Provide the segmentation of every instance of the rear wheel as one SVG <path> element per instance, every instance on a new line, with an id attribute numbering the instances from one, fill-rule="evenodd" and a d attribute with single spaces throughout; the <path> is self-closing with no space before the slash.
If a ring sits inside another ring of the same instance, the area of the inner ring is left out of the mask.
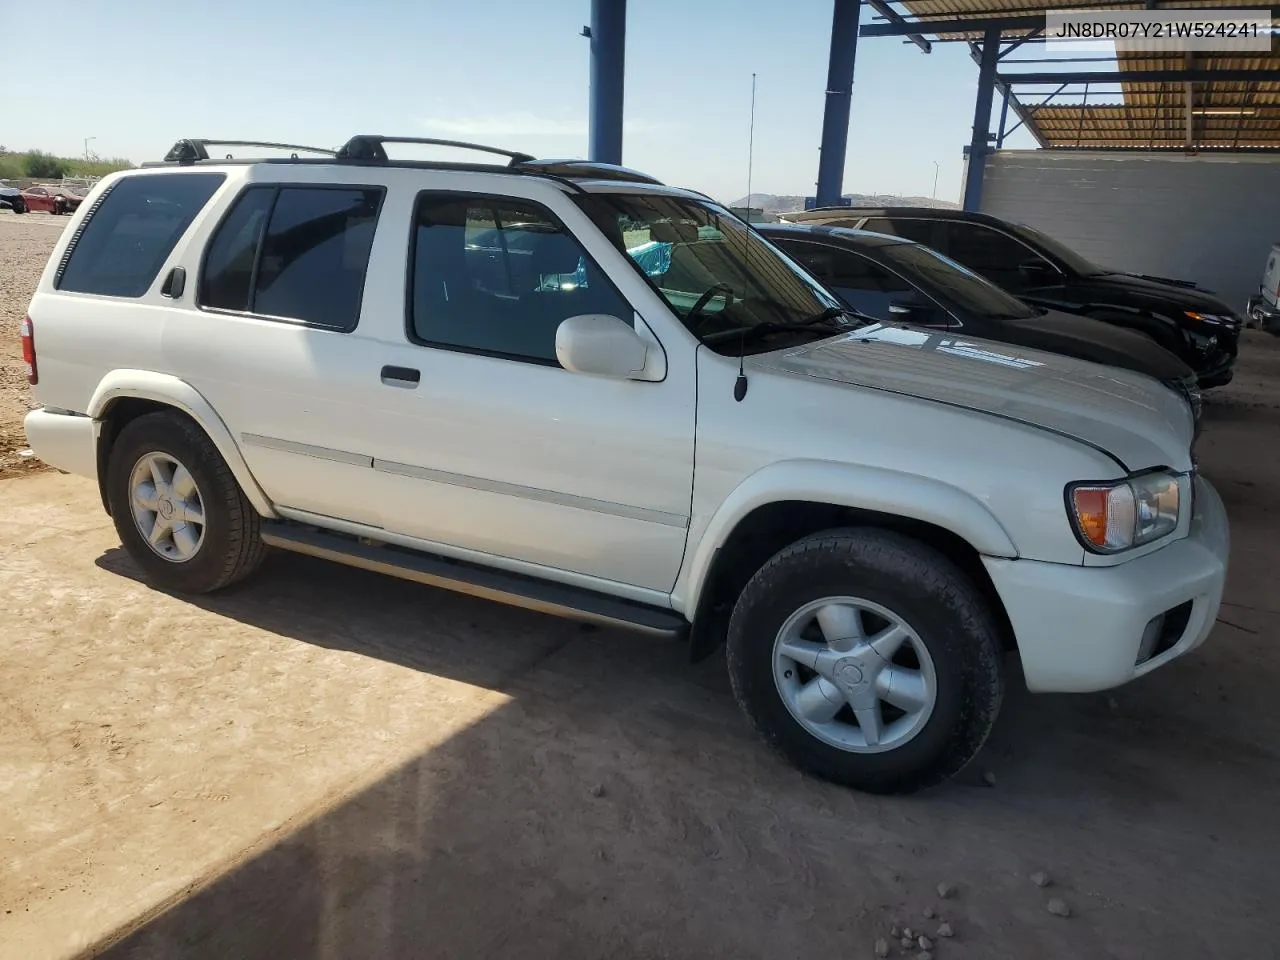
<path id="1" fill-rule="evenodd" d="M 891 531 L 849 528 L 807 537 L 774 556 L 750 581 L 736 604 L 729 629 L 728 664 L 735 696 L 761 735 L 796 765 L 823 778 L 872 792 L 909 792 L 933 785 L 959 772 L 979 750 L 995 721 L 1003 691 L 1001 656 L 994 623 L 983 599 L 965 575 L 940 553 L 919 542 Z"/>
<path id="2" fill-rule="evenodd" d="M 243 494 L 225 462 L 205 433 L 190 419 L 175 412 L 158 412 L 137 418 L 124 427 L 112 448 L 107 475 L 108 498 L 117 533 L 134 562 L 161 588 L 186 593 L 205 593 L 223 588 L 249 575 L 260 563 L 265 549 L 260 538 L 260 517 Z"/>

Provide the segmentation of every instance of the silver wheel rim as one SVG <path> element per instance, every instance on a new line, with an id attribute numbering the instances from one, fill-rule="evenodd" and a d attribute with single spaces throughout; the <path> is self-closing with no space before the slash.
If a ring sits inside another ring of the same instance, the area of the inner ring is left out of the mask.
<path id="1" fill-rule="evenodd" d="M 831 597 L 808 603 L 790 616 L 779 631 L 774 645 L 773 670 L 776 687 L 789 712 L 809 734 L 838 749 L 858 753 L 876 753 L 896 749 L 918 735 L 930 717 L 937 698 L 936 671 L 927 648 L 903 618 L 879 604 L 853 597 Z"/>
<path id="2" fill-rule="evenodd" d="M 135 464 L 130 476 L 129 486 L 132 515 L 137 529 L 151 550 L 159 556 L 172 562 L 185 562 L 194 557 L 202 545 L 205 529 L 205 519 L 201 494 L 189 470 L 169 453 L 154 452 L 142 456 Z"/>

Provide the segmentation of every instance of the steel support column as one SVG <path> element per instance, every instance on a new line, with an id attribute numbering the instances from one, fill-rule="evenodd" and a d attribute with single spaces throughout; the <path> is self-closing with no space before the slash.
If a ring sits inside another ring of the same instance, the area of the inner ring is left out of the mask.
<path id="1" fill-rule="evenodd" d="M 990 120 L 1001 38 L 1001 29 L 992 25 L 985 30 L 979 65 L 979 79 L 963 200 L 965 211 L 976 212 L 980 207 L 985 160 L 989 149 Z"/>
<path id="2" fill-rule="evenodd" d="M 589 158 L 594 161 L 616 164 L 622 163 L 626 0 L 592 0 L 590 25 Z"/>
<path id="3" fill-rule="evenodd" d="M 816 194 L 816 203 L 820 206 L 838 204 L 842 192 L 860 11 L 860 0 L 834 0 L 829 62 Z"/>
<path id="4" fill-rule="evenodd" d="M 1006 129 L 1009 106 L 1010 94 L 1009 88 L 1004 88 L 1003 92 L 1002 104 L 997 139 L 997 149 L 1002 149 L 1006 135 Z"/>

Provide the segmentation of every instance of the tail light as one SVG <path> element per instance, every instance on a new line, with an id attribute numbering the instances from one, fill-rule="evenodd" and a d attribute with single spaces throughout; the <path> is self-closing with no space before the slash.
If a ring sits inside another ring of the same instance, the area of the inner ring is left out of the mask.
<path id="1" fill-rule="evenodd" d="M 32 322 L 29 316 L 21 320 L 21 342 L 23 359 L 27 369 L 27 376 L 30 384 L 34 385 L 38 383 L 38 374 Z"/>

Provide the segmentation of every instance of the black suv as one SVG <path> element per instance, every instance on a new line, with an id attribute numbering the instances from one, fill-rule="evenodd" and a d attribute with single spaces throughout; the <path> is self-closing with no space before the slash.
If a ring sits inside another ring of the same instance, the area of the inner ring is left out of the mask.
<path id="1" fill-rule="evenodd" d="M 819 209 L 783 215 L 786 222 L 862 229 L 898 236 L 929 246 L 978 273 L 1027 302 L 1050 309 L 1080 314 L 1146 333 L 1159 344 L 1183 359 L 1197 374 L 1201 388 L 1221 386 L 1231 381 L 1243 321 L 1225 302 L 1185 281 L 1131 274 L 1093 264 L 1063 244 L 1030 227 L 983 214 L 936 208 L 846 208 Z"/>

